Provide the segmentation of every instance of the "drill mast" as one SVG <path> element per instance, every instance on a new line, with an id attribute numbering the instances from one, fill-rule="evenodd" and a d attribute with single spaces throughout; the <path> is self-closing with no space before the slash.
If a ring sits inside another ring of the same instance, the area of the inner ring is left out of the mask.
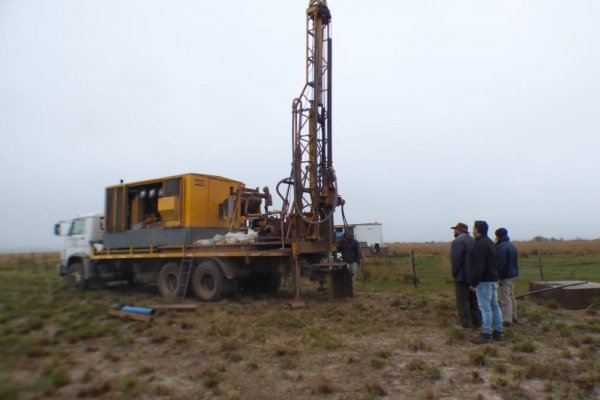
<path id="1" fill-rule="evenodd" d="M 283 201 L 282 212 L 283 242 L 290 244 L 291 258 L 295 279 L 296 301 L 300 299 L 300 275 L 306 275 L 322 284 L 327 279 L 329 283 L 330 297 L 335 298 L 352 296 L 352 280 L 346 264 L 329 258 L 334 237 L 334 227 L 333 214 L 338 205 L 342 205 L 342 217 L 344 201 L 338 196 L 337 183 L 332 160 L 332 63 L 331 15 L 326 0 L 310 0 L 306 13 L 306 82 L 300 94 L 292 103 L 292 169 L 291 176 L 280 181 L 276 189 Z M 285 196 L 279 189 L 282 184 L 288 185 Z"/>
<path id="2" fill-rule="evenodd" d="M 330 243 L 333 235 L 333 214 L 337 201 L 336 177 L 332 164 L 332 132 L 331 115 L 332 93 L 331 89 L 332 77 L 331 63 L 332 53 L 331 26 L 331 16 L 326 0 L 311 0 L 307 10 L 306 47 L 306 82 L 300 96 L 293 101 L 292 108 L 293 161 L 291 182 L 293 189 L 293 206 L 289 213 L 295 221 L 294 235 L 296 240 L 325 242 Z"/>

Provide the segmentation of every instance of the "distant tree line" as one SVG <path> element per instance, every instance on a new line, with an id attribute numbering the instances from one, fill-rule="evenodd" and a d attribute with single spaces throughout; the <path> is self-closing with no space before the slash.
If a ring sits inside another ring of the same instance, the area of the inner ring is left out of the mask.
<path id="1" fill-rule="evenodd" d="M 530 240 L 533 242 L 563 242 L 565 238 L 556 238 L 554 237 L 548 238 L 541 236 L 536 236 Z M 571 240 L 583 241 L 588 240 L 580 237 L 575 237 L 577 238 Z"/>

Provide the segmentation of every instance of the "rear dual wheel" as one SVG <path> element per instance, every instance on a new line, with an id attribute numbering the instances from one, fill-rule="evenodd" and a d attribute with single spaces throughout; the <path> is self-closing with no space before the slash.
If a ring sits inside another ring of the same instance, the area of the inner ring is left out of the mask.
<path id="1" fill-rule="evenodd" d="M 158 289 L 163 297 L 174 299 L 172 298 L 180 297 L 183 293 L 183 288 L 180 288 L 178 284 L 180 267 L 179 263 L 175 262 L 167 262 L 160 270 L 158 280 Z"/>
<path id="2" fill-rule="evenodd" d="M 231 291 L 230 285 L 232 285 L 225 277 L 217 262 L 210 260 L 204 261 L 195 269 L 192 280 L 192 287 L 195 294 L 198 298 L 204 301 L 216 301 Z"/>

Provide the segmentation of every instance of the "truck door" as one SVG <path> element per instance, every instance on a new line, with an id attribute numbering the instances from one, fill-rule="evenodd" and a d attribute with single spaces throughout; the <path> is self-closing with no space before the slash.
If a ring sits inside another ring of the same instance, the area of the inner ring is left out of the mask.
<path id="1" fill-rule="evenodd" d="M 80 255 L 88 254 L 89 246 L 89 242 L 86 238 L 85 232 L 86 222 L 87 218 L 75 218 L 72 223 L 69 230 L 68 237 L 66 238 L 65 255 L 65 261 L 70 259 L 69 258 L 73 255 L 79 254 Z"/>

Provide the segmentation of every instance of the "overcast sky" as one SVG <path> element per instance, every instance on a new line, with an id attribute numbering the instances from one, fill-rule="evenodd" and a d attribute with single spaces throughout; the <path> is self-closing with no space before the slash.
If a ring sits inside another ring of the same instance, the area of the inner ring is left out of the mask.
<path id="1" fill-rule="evenodd" d="M 384 241 L 435 241 L 452 239 L 449 227 L 459 221 L 487 220 L 493 229 L 505 225 L 514 239 L 529 239 L 534 236 L 599 238 L 600 229 L 600 4 L 597 0 L 387 1 L 330 0 L 333 28 L 333 103 L 334 163 L 349 222 L 383 222 Z M 55 1 L 0 0 L 0 208 L 2 215 L 0 249 L 60 246 L 60 240 L 52 235 L 52 224 L 81 212 L 104 211 L 104 188 L 123 179 L 127 182 L 189 172 L 213 174 L 241 180 L 251 187 L 271 186 L 289 173 L 291 158 L 291 103 L 304 85 L 305 0 L 273 2 L 227 1 Z"/>

